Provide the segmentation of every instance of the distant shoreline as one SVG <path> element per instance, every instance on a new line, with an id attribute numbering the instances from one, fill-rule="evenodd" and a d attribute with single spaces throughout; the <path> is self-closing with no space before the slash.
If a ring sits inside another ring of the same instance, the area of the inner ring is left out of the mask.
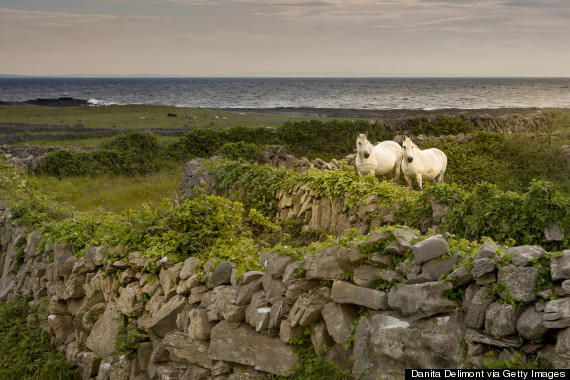
<path id="1" fill-rule="evenodd" d="M 200 107 L 187 107 L 190 108 L 200 108 L 227 112 L 246 113 L 276 114 L 280 115 L 314 117 L 347 118 L 394 118 L 411 117 L 419 115 L 435 115 L 442 114 L 452 116 L 470 115 L 474 114 L 487 115 L 495 117 L 499 116 L 516 114 L 523 115 L 530 115 L 538 111 L 551 110 L 558 110 L 570 112 L 570 108 L 559 108 L 555 107 L 541 108 L 537 107 L 523 108 L 512 107 L 510 108 L 484 108 L 470 109 L 450 108 L 432 109 L 428 110 L 422 109 L 371 109 L 337 108 L 293 107 L 255 108 Z M 62 97 L 58 98 L 50 98 L 32 99 L 25 101 L 10 102 L 0 101 L 0 105 L 7 105 L 22 106 L 31 105 L 51 107 L 65 107 L 90 106 L 105 107 L 105 105 L 93 105 L 86 100 L 69 97 Z M 152 104 L 141 104 L 141 106 L 156 106 Z"/>

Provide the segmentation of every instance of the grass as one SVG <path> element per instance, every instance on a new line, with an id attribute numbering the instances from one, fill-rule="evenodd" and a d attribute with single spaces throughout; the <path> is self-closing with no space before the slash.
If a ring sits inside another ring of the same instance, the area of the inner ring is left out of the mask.
<path id="1" fill-rule="evenodd" d="M 239 112 L 220 111 L 196 108 L 182 108 L 171 106 L 137 105 L 115 105 L 111 106 L 65 107 L 56 108 L 37 106 L 0 106 L 0 122 L 9 123 L 20 123 L 74 126 L 78 124 L 91 128 L 130 128 L 134 129 L 155 128 L 212 128 L 217 129 L 239 125 L 258 126 L 277 126 L 288 120 L 304 120 L 308 117 L 255 113 L 248 113 L 244 116 L 239 116 Z M 168 113 L 174 113 L 178 117 L 167 117 Z M 190 115 L 192 119 L 185 119 L 184 115 Z"/>
<path id="2" fill-rule="evenodd" d="M 75 177 L 60 179 L 49 177 L 42 177 L 38 178 L 43 188 L 52 195 L 57 201 L 69 203 L 77 209 L 83 211 L 95 210 L 100 208 L 117 213 L 131 209 L 138 209 L 143 203 L 154 207 L 164 198 L 176 199 L 180 186 L 180 179 L 181 167 L 165 170 L 138 177 Z"/>

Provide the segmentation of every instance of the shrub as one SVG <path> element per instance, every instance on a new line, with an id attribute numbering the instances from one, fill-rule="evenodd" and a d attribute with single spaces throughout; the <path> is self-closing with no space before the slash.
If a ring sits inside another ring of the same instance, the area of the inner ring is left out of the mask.
<path id="1" fill-rule="evenodd" d="M 246 143 L 242 141 L 233 143 L 233 142 L 224 144 L 221 148 L 217 150 L 214 154 L 215 155 L 223 156 L 230 160 L 237 161 L 242 160 L 248 162 L 252 162 L 257 161 L 260 159 L 262 151 L 257 145 L 250 143 Z"/>

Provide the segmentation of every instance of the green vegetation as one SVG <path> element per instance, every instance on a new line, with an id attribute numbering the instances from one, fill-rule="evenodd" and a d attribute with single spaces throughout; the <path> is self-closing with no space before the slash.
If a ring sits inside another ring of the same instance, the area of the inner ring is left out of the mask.
<path id="1" fill-rule="evenodd" d="M 81 375 L 75 371 L 71 370 L 64 354 L 56 352 L 49 342 L 47 336 L 38 324 L 37 310 L 30 307 L 25 299 L 21 298 L 15 301 L 0 303 L 0 378 L 9 380 L 14 379 L 81 379 Z"/>
<path id="2" fill-rule="evenodd" d="M 120 128 L 146 129 L 151 128 L 208 128 L 219 129 L 241 125 L 256 126 L 277 126 L 288 120 L 301 120 L 307 118 L 284 115 L 272 115 L 257 113 L 248 113 L 244 116 L 239 116 L 239 112 L 220 111 L 196 108 L 184 108 L 171 106 L 151 105 L 111 105 L 109 106 L 66 107 L 16 106 L 0 106 L 0 122 L 57 125 L 68 125 L 73 126 L 80 124 L 88 128 L 107 128 L 111 129 Z M 177 117 L 167 117 L 169 113 L 177 114 Z M 190 115 L 191 119 L 184 119 L 186 115 Z"/>

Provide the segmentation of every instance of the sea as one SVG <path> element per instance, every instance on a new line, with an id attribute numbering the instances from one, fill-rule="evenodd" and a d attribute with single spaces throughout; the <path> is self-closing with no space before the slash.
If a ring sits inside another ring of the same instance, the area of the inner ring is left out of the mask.
<path id="1" fill-rule="evenodd" d="M 298 107 L 381 110 L 404 109 L 432 110 L 453 108 L 466 109 L 519 108 L 570 108 L 570 78 L 376 78 L 175 78 L 153 77 L 74 78 L 36 77 L 0 77 L 0 101 L 23 101 L 41 98 L 70 97 L 87 100 L 94 105 L 109 105 L 144 104 L 199 108 L 243 108 L 266 109 L 285 107 Z"/>

